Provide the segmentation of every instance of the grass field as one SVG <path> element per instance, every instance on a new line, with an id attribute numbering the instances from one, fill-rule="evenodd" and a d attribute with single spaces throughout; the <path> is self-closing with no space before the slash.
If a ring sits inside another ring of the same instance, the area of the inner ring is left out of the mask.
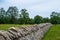
<path id="1" fill-rule="evenodd" d="M 43 40 L 60 40 L 60 24 L 56 25 L 53 25 L 50 29 L 49 31 L 48 29 L 48 31 L 44 36 L 42 39 Z"/>
<path id="2" fill-rule="evenodd" d="M 24 26 L 22 27 L 28 26 L 30 25 L 25 25 L 13 24 L 0 24 L 0 30 L 7 30 L 11 27 L 21 27 Z"/>

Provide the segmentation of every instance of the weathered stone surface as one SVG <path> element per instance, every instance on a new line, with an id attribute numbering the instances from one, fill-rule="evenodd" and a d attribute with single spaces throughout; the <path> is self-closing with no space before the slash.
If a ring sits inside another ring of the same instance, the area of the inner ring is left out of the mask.
<path id="1" fill-rule="evenodd" d="M 50 23 L 45 23 L 37 25 L 27 27 L 15 28 L 13 27 L 8 29 L 10 30 L 7 31 L 0 31 L 0 40 L 41 40 L 41 39 L 46 32 L 47 32 L 51 25 Z"/>

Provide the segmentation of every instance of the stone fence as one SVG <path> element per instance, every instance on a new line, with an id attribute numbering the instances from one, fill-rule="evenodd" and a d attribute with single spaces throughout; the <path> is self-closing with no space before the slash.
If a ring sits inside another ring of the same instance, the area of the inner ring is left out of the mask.
<path id="1" fill-rule="evenodd" d="M 0 40 L 41 40 L 41 39 L 43 36 L 48 30 L 51 26 L 51 24 L 49 23 L 44 23 L 40 24 L 33 26 L 26 27 L 16 28 L 13 27 L 11 28 L 7 31 L 1 30 L 0 33 Z"/>

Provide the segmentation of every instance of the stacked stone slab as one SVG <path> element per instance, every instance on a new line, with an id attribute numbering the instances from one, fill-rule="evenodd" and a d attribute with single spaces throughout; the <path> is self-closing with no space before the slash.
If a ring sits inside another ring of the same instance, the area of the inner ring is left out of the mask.
<path id="1" fill-rule="evenodd" d="M 15 28 L 13 27 L 8 30 L 9 31 L 0 30 L 0 40 L 41 40 L 41 39 L 43 36 L 48 30 L 51 26 L 51 24 L 49 23 L 43 23 L 41 24 L 36 25 L 32 26 L 26 27 Z"/>

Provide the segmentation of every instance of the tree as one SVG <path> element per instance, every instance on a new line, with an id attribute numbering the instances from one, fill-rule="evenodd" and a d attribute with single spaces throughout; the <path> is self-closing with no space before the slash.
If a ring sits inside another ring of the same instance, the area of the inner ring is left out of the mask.
<path id="1" fill-rule="evenodd" d="M 60 13 L 54 12 L 52 12 L 51 16 L 50 14 L 51 19 L 50 20 L 52 24 L 60 24 Z"/>
<path id="2" fill-rule="evenodd" d="M 42 17 L 38 15 L 37 14 L 34 18 L 34 23 L 37 24 L 42 23 Z"/>
<path id="3" fill-rule="evenodd" d="M 0 11 L 0 23 L 5 23 L 5 15 L 6 17 L 5 13 L 6 15 L 4 8 L 1 8 Z"/>
<path id="4" fill-rule="evenodd" d="M 47 16 L 47 18 L 43 18 L 43 22 L 46 23 L 50 22 L 50 20 Z"/>
<path id="5" fill-rule="evenodd" d="M 20 18 L 20 23 L 24 22 L 23 23 L 23 24 L 27 24 L 28 23 L 29 15 L 26 9 L 22 9 L 21 11 Z"/>
<path id="6" fill-rule="evenodd" d="M 56 16 L 60 17 L 60 13 L 55 12 L 51 12 L 53 13 L 49 16 L 51 17 Z"/>
<path id="7" fill-rule="evenodd" d="M 34 24 L 34 19 L 30 18 L 29 20 L 29 24 Z"/>
<path id="8" fill-rule="evenodd" d="M 6 13 L 7 13 L 7 17 L 9 17 L 10 21 L 10 23 L 15 23 L 16 20 L 18 16 L 18 11 L 17 7 L 9 7 Z"/>

